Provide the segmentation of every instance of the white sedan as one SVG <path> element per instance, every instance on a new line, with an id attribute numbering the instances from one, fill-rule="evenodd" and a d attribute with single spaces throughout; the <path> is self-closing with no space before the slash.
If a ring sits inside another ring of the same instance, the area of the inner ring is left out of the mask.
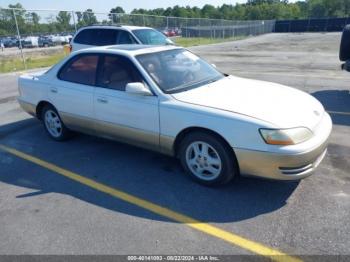
<path id="1" fill-rule="evenodd" d="M 20 96 L 18 100 L 22 108 L 42 121 L 49 136 L 58 141 L 67 139 L 72 130 L 103 137 L 128 143 L 178 157 L 187 173 L 195 180 L 206 185 L 215 185 L 227 183 L 238 174 L 282 180 L 298 180 L 311 175 L 325 156 L 332 125 L 330 117 L 319 102 L 311 96 L 299 90 L 273 83 L 251 80 L 222 74 L 214 67 L 187 50 L 179 47 L 169 46 L 160 46 L 124 45 L 92 48 L 74 52 L 66 58 L 46 72 L 22 75 L 19 79 Z"/>

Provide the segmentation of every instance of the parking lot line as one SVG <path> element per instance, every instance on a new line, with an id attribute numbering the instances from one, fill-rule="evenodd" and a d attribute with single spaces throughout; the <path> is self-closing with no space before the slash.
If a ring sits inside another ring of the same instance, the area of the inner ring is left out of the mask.
<path id="1" fill-rule="evenodd" d="M 259 243 L 240 236 L 203 222 L 161 206 L 119 190 L 80 175 L 38 158 L 4 145 L 0 145 L 0 150 L 4 151 L 17 157 L 23 159 L 61 175 L 65 177 L 87 186 L 96 190 L 107 194 L 124 201 L 169 219 L 186 225 L 197 230 L 225 241 L 229 243 L 251 252 L 271 259 L 277 261 L 301 261 L 300 259 L 290 256 L 287 254 Z"/>

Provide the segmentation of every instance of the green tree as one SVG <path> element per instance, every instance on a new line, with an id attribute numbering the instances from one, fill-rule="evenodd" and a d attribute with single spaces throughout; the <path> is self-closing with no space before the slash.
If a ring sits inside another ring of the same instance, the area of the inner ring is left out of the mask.
<path id="1" fill-rule="evenodd" d="M 172 12 L 172 16 L 179 17 L 187 17 L 187 12 L 186 8 L 178 6 L 177 4 L 175 7 L 174 5 Z"/>
<path id="2" fill-rule="evenodd" d="M 206 6 L 205 4 L 201 10 L 201 16 L 207 18 L 218 19 L 223 18 L 220 13 L 218 8 L 217 8 L 212 5 L 206 4 Z"/>
<path id="3" fill-rule="evenodd" d="M 18 3 L 13 5 L 11 4 L 7 7 L 11 8 L 15 8 L 17 10 L 4 9 L 0 9 L 0 29 L 3 35 L 17 35 L 17 33 L 15 23 L 15 19 L 14 14 L 15 14 L 18 25 L 18 27 L 21 33 L 26 33 L 25 22 L 25 14 L 26 12 L 23 7 L 20 3 Z"/>
<path id="4" fill-rule="evenodd" d="M 63 30 L 65 31 L 70 30 L 71 25 L 70 27 L 71 14 L 70 12 L 62 11 L 60 11 L 56 17 L 57 22 L 57 26 L 58 30 Z"/>
<path id="5" fill-rule="evenodd" d="M 78 28 L 89 25 L 97 24 L 97 19 L 95 15 L 92 10 L 93 9 L 87 9 L 86 11 L 82 12 L 77 12 L 75 13 L 77 17 L 77 26 Z"/>
<path id="6" fill-rule="evenodd" d="M 326 7 L 324 4 L 324 0 L 312 0 L 308 1 L 308 16 L 312 18 L 321 18 L 326 17 L 327 13 Z"/>
<path id="7" fill-rule="evenodd" d="M 29 12 L 25 14 L 25 20 L 24 31 L 27 33 L 31 33 L 31 34 L 42 31 L 40 29 L 40 27 L 39 22 L 40 18 L 38 14 L 34 12 Z"/>
<path id="8" fill-rule="evenodd" d="M 109 14 L 108 15 L 109 18 L 112 23 L 118 23 L 119 20 L 120 22 L 120 14 L 124 14 L 125 12 L 123 8 L 119 6 L 116 7 L 111 9 Z"/>
<path id="9" fill-rule="evenodd" d="M 37 13 L 33 12 L 31 14 L 30 12 L 32 19 L 32 21 L 34 25 L 38 25 L 39 23 L 40 17 Z"/>
<path id="10" fill-rule="evenodd" d="M 97 23 L 97 19 L 92 9 L 88 9 L 84 12 L 83 13 L 82 20 L 84 21 L 85 25 L 92 25 Z"/>

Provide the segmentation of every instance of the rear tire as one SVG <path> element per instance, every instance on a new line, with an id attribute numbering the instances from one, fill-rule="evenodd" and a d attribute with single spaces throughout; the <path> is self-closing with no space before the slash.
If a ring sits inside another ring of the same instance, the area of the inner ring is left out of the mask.
<path id="1" fill-rule="evenodd" d="M 340 49 L 339 57 L 341 61 L 345 61 L 350 60 L 350 25 L 346 25 L 343 31 L 341 42 Z"/>
<path id="2" fill-rule="evenodd" d="M 210 133 L 202 132 L 194 132 L 187 135 L 181 142 L 179 149 L 179 156 L 183 167 L 186 172 L 192 179 L 201 184 L 208 186 L 216 186 L 229 183 L 238 173 L 238 165 L 234 155 L 223 141 Z"/>
<path id="3" fill-rule="evenodd" d="M 342 65 L 342 70 L 346 70 L 346 71 L 350 72 L 350 60 L 348 60 L 343 64 Z"/>
<path id="4" fill-rule="evenodd" d="M 60 117 L 56 109 L 51 105 L 45 105 L 42 111 L 41 118 L 43 122 L 44 127 L 47 133 L 50 137 L 56 141 L 63 141 L 68 139 L 71 135 L 71 133 L 69 129 L 65 126 Z"/>

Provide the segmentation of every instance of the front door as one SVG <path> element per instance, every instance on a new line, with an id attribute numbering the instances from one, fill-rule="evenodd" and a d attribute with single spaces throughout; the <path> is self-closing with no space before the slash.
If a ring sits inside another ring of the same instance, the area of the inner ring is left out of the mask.
<path id="1" fill-rule="evenodd" d="M 159 149 L 159 117 L 158 100 L 157 96 L 145 96 L 132 94 L 125 92 L 126 85 L 131 82 L 144 82 L 139 72 L 130 60 L 126 57 L 115 55 L 104 55 L 101 59 L 97 86 L 94 95 L 94 112 L 96 121 L 95 126 L 97 135 L 108 137 L 139 146 L 157 150 Z"/>

